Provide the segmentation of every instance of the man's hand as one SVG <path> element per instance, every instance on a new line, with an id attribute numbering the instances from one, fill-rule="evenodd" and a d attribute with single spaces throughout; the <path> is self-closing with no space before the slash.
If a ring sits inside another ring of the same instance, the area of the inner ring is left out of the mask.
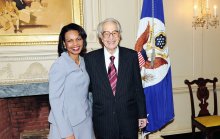
<path id="1" fill-rule="evenodd" d="M 139 128 L 143 129 L 141 128 L 143 128 L 147 125 L 148 121 L 145 117 L 144 119 L 138 119 L 139 124 Z"/>

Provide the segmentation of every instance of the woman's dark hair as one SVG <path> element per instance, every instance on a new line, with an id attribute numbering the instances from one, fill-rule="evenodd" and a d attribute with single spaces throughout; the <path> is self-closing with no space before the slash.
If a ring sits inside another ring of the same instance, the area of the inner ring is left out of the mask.
<path id="1" fill-rule="evenodd" d="M 71 23 L 67 25 L 62 28 L 60 33 L 59 35 L 58 50 L 58 54 L 60 57 L 62 53 L 67 51 L 67 50 L 64 45 L 65 37 L 65 33 L 71 30 L 75 30 L 78 31 L 80 37 L 81 36 L 83 40 L 83 47 L 80 53 L 80 56 L 84 56 L 84 55 L 86 52 L 87 40 L 86 42 L 87 35 L 84 29 L 80 26 L 74 23 Z"/>

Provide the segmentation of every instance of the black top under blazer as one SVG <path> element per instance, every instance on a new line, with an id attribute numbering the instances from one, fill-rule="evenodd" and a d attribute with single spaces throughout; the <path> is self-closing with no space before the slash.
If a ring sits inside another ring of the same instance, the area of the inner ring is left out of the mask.
<path id="1" fill-rule="evenodd" d="M 119 47 L 119 56 L 118 77 L 115 97 L 113 94 L 108 77 L 105 64 L 104 49 L 102 48 L 91 52 L 85 55 L 85 60 L 86 68 L 88 73 L 90 77 L 90 88 L 93 95 L 93 119 L 94 131 L 97 139 L 138 139 L 138 119 L 142 118 L 146 118 L 146 107 L 145 98 L 142 85 L 137 53 L 136 51 L 123 47 Z"/>

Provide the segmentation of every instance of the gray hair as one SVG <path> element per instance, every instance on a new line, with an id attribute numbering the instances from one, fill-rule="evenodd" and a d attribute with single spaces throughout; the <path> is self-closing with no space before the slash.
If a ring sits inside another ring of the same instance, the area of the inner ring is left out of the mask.
<path id="1" fill-rule="evenodd" d="M 108 22 L 112 22 L 112 23 L 116 24 L 117 30 L 119 33 L 120 35 L 122 31 L 121 28 L 121 26 L 119 22 L 120 21 L 115 20 L 117 19 L 112 18 L 108 18 L 98 24 L 97 30 L 97 34 L 98 38 L 101 38 L 102 37 L 103 29 L 103 25 Z"/>

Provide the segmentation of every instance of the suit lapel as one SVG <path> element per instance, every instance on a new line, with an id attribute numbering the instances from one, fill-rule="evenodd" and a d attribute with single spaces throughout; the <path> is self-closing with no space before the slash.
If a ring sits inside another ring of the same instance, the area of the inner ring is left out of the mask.
<path id="1" fill-rule="evenodd" d="M 122 93 L 118 90 L 121 90 L 121 87 L 123 87 L 123 83 L 124 73 L 123 75 L 124 71 L 122 70 L 126 69 L 126 57 L 124 51 L 123 53 L 123 48 L 122 50 L 120 46 L 119 48 L 119 57 L 118 72 L 117 84 L 116 89 L 116 96 L 120 95 Z"/>
<path id="2" fill-rule="evenodd" d="M 103 77 L 105 80 L 109 78 L 108 77 L 105 64 L 104 50 L 105 49 L 101 49 L 99 56 L 100 57 L 96 60 L 101 62 L 100 63 L 98 69 L 100 70 L 100 74 L 105 76 Z"/>
<path id="3" fill-rule="evenodd" d="M 99 75 L 103 76 L 100 78 L 104 80 L 100 81 L 102 82 L 103 86 L 104 87 L 108 90 L 105 92 L 111 92 L 106 94 L 108 94 L 112 96 L 113 96 L 112 93 L 113 95 L 112 91 L 108 76 L 106 69 L 105 63 L 104 50 L 105 49 L 101 49 L 99 55 L 98 59 L 96 60 L 99 61 L 100 61 L 98 65 L 97 66 L 97 70 L 99 74 Z"/>

